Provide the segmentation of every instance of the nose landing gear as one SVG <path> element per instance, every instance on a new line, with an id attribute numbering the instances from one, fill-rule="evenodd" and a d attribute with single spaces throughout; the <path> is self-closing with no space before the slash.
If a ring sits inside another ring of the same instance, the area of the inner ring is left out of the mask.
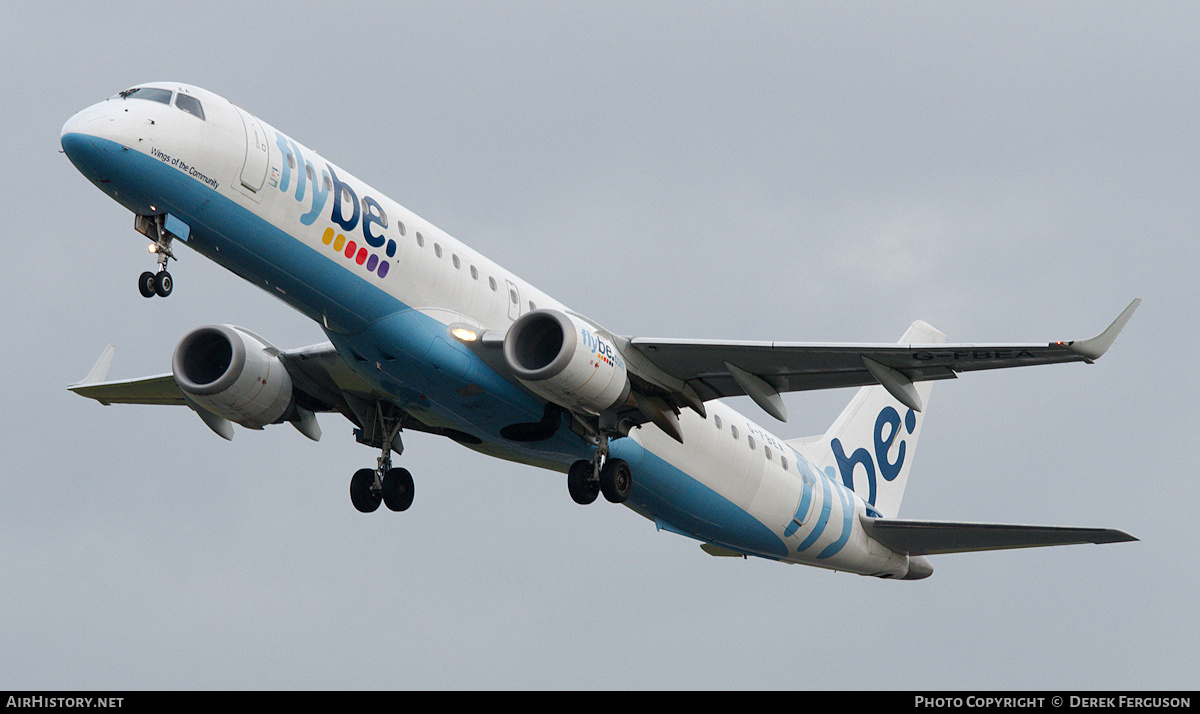
<path id="1" fill-rule="evenodd" d="M 150 298 L 155 296 L 166 297 L 170 295 L 173 289 L 173 280 L 166 268 L 168 260 L 176 259 L 171 248 L 173 235 L 165 229 L 166 218 L 164 214 L 153 216 L 136 216 L 135 228 L 155 242 L 147 249 L 153 254 L 157 255 L 158 268 L 156 272 L 145 271 L 139 276 L 138 283 L 139 291 L 143 297 Z"/>
<path id="2" fill-rule="evenodd" d="M 171 294 L 173 287 L 173 280 L 169 272 L 163 269 L 156 273 L 147 271 L 142 273 L 138 281 L 138 287 L 140 292 L 143 297 L 150 298 L 156 296 L 166 297 Z"/>

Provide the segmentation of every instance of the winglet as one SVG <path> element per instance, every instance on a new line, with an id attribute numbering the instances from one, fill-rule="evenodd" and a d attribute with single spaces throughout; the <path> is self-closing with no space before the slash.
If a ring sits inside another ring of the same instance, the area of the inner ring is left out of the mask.
<path id="1" fill-rule="evenodd" d="M 1136 298 L 1129 305 L 1106 330 L 1099 335 L 1091 339 L 1074 341 L 1068 345 L 1072 351 L 1082 355 L 1089 361 L 1097 360 L 1108 350 L 1140 304 L 1142 299 Z"/>
<path id="2" fill-rule="evenodd" d="M 73 387 L 99 383 L 105 380 L 115 354 L 115 344 L 109 344 L 103 351 L 100 357 L 88 374 L 82 381 L 70 386 Z"/>

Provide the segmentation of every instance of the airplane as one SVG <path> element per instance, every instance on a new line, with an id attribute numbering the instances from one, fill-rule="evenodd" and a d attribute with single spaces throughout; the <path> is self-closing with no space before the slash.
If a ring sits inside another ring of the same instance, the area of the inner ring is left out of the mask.
<path id="1" fill-rule="evenodd" d="M 217 435 L 232 440 L 235 425 L 255 429 L 287 422 L 313 441 L 322 437 L 316 414 L 339 413 L 351 422 L 357 441 L 379 452 L 373 468 L 357 469 L 350 481 L 350 500 L 358 511 L 407 510 L 413 502 L 414 478 L 391 460 L 403 453 L 403 430 L 439 434 L 481 453 L 565 474 L 571 500 L 586 505 L 602 496 L 652 521 L 657 529 L 692 538 L 710 555 L 761 558 L 885 578 L 915 580 L 932 575 L 931 554 L 1137 540 L 1115 529 L 902 520 L 897 518 L 933 383 L 975 370 L 1097 360 L 1107 351 L 1141 302 L 1135 299 L 1104 331 L 1092 339 L 1022 344 L 949 344 L 937 329 L 917 320 L 895 344 L 760 342 L 648 338 L 615 334 L 539 290 L 264 121 L 216 94 L 188 84 L 156 82 L 136 85 L 73 115 L 61 129 L 61 150 L 90 182 L 134 214 L 134 229 L 146 237 L 158 269 L 140 274 L 137 287 L 146 298 L 167 297 L 175 286 L 167 267 L 180 243 L 285 302 L 320 325 L 327 343 L 282 350 L 247 328 L 224 324 L 198 327 L 177 343 L 168 373 L 132 380 L 107 380 L 115 348 L 110 344 L 85 379 L 67 388 L 101 403 L 187 405 Z M 743 395 L 776 420 L 787 421 L 784 392 L 857 387 L 851 401 L 824 434 L 795 440 L 776 436 L 720 400 Z"/>

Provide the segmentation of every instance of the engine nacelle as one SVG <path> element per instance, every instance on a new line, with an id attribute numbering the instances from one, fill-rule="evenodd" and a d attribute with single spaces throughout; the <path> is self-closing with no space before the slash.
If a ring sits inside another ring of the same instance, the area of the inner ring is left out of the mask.
<path id="1" fill-rule="evenodd" d="M 280 358 L 258 338 L 243 330 L 227 325 L 213 325 L 199 328 L 186 335 L 177 346 L 172 361 L 174 378 L 183 392 L 202 408 L 228 420 L 252 428 L 258 428 L 281 421 L 290 410 L 293 400 L 292 382 Z"/>
<path id="2" fill-rule="evenodd" d="M 631 388 L 624 360 L 610 341 L 600 336 L 594 327 L 575 317 L 555 310 L 542 309 L 527 313 L 514 322 L 504 339 L 504 354 L 508 367 L 520 381 L 537 394 L 567 409 L 596 414 L 623 402 L 628 398 Z"/>

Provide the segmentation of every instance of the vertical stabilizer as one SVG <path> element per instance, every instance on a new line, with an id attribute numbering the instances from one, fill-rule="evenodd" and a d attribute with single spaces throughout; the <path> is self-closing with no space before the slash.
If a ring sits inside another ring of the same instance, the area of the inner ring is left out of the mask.
<path id="1" fill-rule="evenodd" d="M 903 374 L 883 365 L 867 361 L 867 368 L 881 384 L 861 388 L 825 434 L 788 442 L 817 468 L 851 488 L 881 516 L 895 518 L 899 510 L 932 386 L 930 381 L 913 383 Z M 939 344 L 945 342 L 945 335 L 924 322 L 918 321 L 913 323 L 900 340 L 900 344 Z"/>

